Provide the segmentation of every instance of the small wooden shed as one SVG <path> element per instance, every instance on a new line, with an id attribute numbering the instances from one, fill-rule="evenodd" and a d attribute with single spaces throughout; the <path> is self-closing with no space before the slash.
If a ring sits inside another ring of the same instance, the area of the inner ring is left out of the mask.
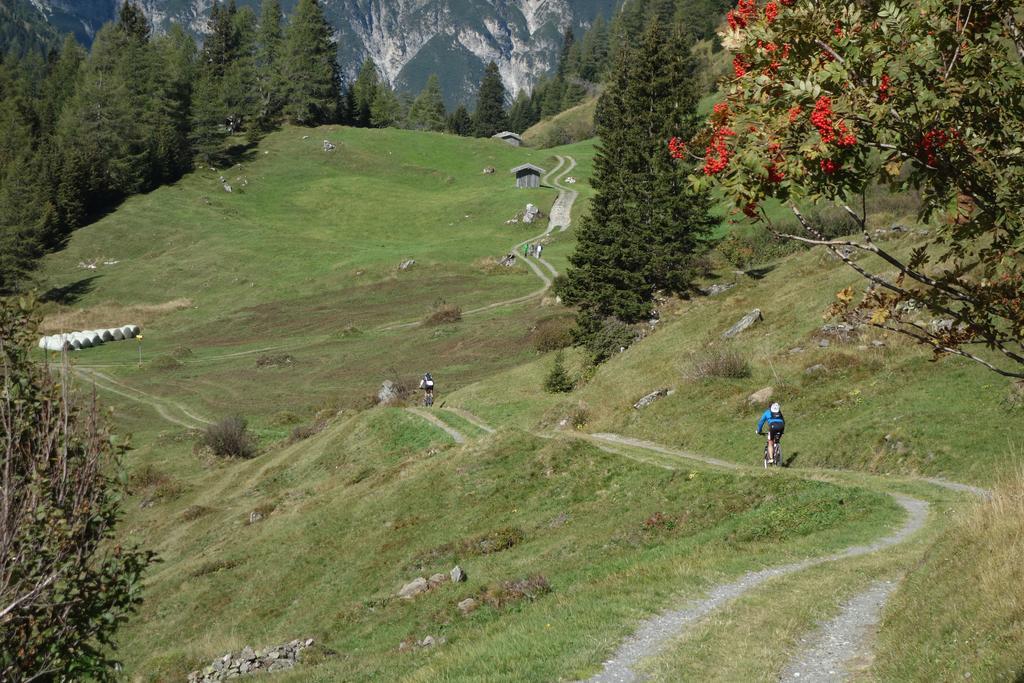
<path id="1" fill-rule="evenodd" d="M 540 188 L 541 177 L 545 172 L 545 170 L 532 164 L 527 163 L 512 169 L 511 172 L 516 175 L 516 186 L 521 189 L 526 188 Z"/>
<path id="2" fill-rule="evenodd" d="M 523 144 L 523 140 L 521 136 L 513 132 L 507 131 L 502 131 L 492 136 L 492 138 L 501 140 L 512 146 L 518 147 Z"/>

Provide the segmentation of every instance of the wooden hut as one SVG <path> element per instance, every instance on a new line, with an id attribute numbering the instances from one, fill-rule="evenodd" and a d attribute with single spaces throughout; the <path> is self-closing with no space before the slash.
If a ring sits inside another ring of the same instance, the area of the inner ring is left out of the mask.
<path id="1" fill-rule="evenodd" d="M 492 138 L 501 140 L 515 147 L 519 147 L 523 145 L 523 140 L 521 136 L 513 132 L 507 131 L 502 131 L 492 136 Z"/>
<path id="2" fill-rule="evenodd" d="M 526 188 L 539 188 L 542 174 L 546 173 L 543 169 L 532 164 L 527 163 L 512 169 L 511 172 L 516 175 L 516 186 L 521 189 Z"/>

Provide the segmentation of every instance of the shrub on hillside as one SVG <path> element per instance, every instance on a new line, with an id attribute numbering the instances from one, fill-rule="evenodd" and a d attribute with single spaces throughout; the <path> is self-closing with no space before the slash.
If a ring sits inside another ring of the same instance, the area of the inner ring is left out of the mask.
<path id="1" fill-rule="evenodd" d="M 459 322 L 462 317 L 462 311 L 460 306 L 443 302 L 438 302 L 433 308 L 423 321 L 423 325 L 434 326 Z"/>
<path id="2" fill-rule="evenodd" d="M 734 232 L 725 237 L 717 246 L 717 252 L 726 262 L 738 269 L 744 270 L 752 266 L 765 263 L 805 249 L 800 243 L 790 240 L 780 239 L 763 230 L 758 230 L 751 234 L 742 234 Z"/>
<path id="3" fill-rule="evenodd" d="M 505 581 L 487 586 L 480 592 L 480 601 L 496 609 L 525 600 L 532 601 L 544 595 L 551 593 L 552 589 L 548 580 L 542 575 L 535 575 L 512 581 Z"/>
<path id="4" fill-rule="evenodd" d="M 550 393 L 564 393 L 572 391 L 574 385 L 565 368 L 564 355 L 564 351 L 559 351 L 556 355 L 551 369 L 544 381 L 544 390 Z"/>
<path id="5" fill-rule="evenodd" d="M 222 456 L 244 458 L 253 458 L 256 454 L 257 450 L 255 441 L 248 430 L 247 420 L 240 416 L 229 416 L 207 427 L 202 438 L 202 443 L 217 455 Z"/>
<path id="6" fill-rule="evenodd" d="M 3 466 L 0 470 L 0 498 L 3 502 L 0 532 L 0 681 L 57 680 L 114 680 L 115 663 L 109 646 L 118 627 L 141 603 L 141 579 L 154 554 L 114 543 L 114 528 L 120 513 L 119 460 L 122 450 L 100 419 L 95 401 L 77 398 L 68 390 L 73 381 L 66 366 L 60 373 L 34 361 L 36 318 L 29 304 L 0 300 L 0 411 L 4 426 Z"/>
<path id="7" fill-rule="evenodd" d="M 544 319 L 538 322 L 531 335 L 532 344 L 536 350 L 542 352 L 556 351 L 570 346 L 572 342 L 573 321 L 566 317 L 553 317 Z"/>
<path id="8" fill-rule="evenodd" d="M 750 377 L 752 371 L 749 362 L 738 352 L 734 348 L 715 346 L 698 355 L 693 362 L 690 374 L 697 379 L 741 379 Z"/>
<path id="9" fill-rule="evenodd" d="M 584 329 L 578 325 L 574 330 L 574 342 L 583 346 L 590 351 L 594 364 L 602 363 L 613 355 L 632 345 L 637 338 L 637 328 L 612 317 L 599 322 L 593 329 Z"/>

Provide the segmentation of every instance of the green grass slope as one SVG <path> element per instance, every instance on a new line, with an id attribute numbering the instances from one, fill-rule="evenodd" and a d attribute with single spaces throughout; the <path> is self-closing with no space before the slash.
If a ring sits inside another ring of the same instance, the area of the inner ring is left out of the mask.
<path id="1" fill-rule="evenodd" d="M 554 189 L 517 190 L 508 169 L 527 160 L 554 169 L 554 160 L 547 153 L 440 134 L 328 127 L 314 130 L 285 128 L 243 154 L 227 169 L 200 168 L 176 184 L 127 201 L 116 212 L 75 233 L 67 250 L 46 259 L 43 281 L 71 303 L 52 307 L 46 323 L 52 332 L 135 322 L 144 325 L 143 366 L 137 368 L 137 343 L 117 343 L 76 354 L 76 360 L 161 399 L 186 397 L 196 414 L 216 419 L 230 406 L 268 427 L 280 410 L 306 417 L 326 405 L 359 405 L 385 378 L 411 379 L 429 368 L 449 389 L 530 357 L 529 330 L 542 311 L 535 304 L 493 310 L 467 324 L 389 328 L 392 323 L 420 321 L 441 301 L 467 310 L 537 292 L 541 281 L 523 265 L 506 269 L 487 263 L 543 230 L 544 225 L 505 224 L 530 201 L 547 210 L 556 197 Z M 256 365 L 257 357 L 288 354 L 287 363 Z M 324 138 L 338 145 L 331 153 L 321 151 Z M 397 267 L 407 257 L 417 261 L 408 271 Z M 79 267 L 82 263 L 97 263 L 95 271 Z M 221 177 L 233 190 L 223 190 Z"/>
<path id="2" fill-rule="evenodd" d="M 325 648 L 283 680 L 553 680 L 584 675 L 640 619 L 679 594 L 699 595 L 708 585 L 757 567 L 818 553 L 876 537 L 901 517 L 894 503 L 878 493 L 782 477 L 723 473 L 696 466 L 675 471 L 606 453 L 576 439 L 543 439 L 511 428 L 457 448 L 443 432 L 403 410 L 376 409 L 338 420 L 317 436 L 246 462 L 210 462 L 183 472 L 163 499 L 130 515 L 128 541 L 140 540 L 159 551 L 163 561 L 148 575 L 145 607 L 123 632 L 119 648 L 130 680 L 172 680 L 232 649 L 314 636 Z M 466 584 L 445 584 L 408 602 L 393 596 L 412 578 L 447 571 L 458 562 L 470 576 Z M 443 636 L 448 643 L 432 650 L 399 651 L 402 641 Z M 465 617 L 456 605 L 472 596 L 482 605 Z M 531 581 L 525 596 L 507 582 Z M 249 524 L 253 509 L 265 517 Z M 145 499 L 141 487 L 130 501 Z"/>
<path id="3" fill-rule="evenodd" d="M 552 147 L 574 143 L 589 139 L 594 135 L 594 119 L 598 98 L 594 96 L 585 100 L 579 104 L 556 115 L 543 120 L 523 132 L 524 141 L 529 145 L 540 147 Z"/>
<path id="4" fill-rule="evenodd" d="M 903 340 L 866 331 L 845 341 L 822 335 L 822 313 L 841 288 L 859 284 L 859 276 L 827 254 L 809 250 L 741 275 L 727 275 L 737 286 L 723 294 L 670 304 L 656 332 L 605 364 L 570 395 L 545 395 L 540 386 L 552 360 L 536 361 L 460 391 L 450 400 L 488 419 L 549 427 L 576 411 L 584 415 L 587 430 L 619 432 L 740 462 L 757 463 L 764 443 L 753 434 L 757 418 L 767 405 L 747 402 L 752 393 L 770 386 L 783 407 L 788 426 L 784 446 L 794 465 L 937 476 L 984 483 L 994 481 L 1024 444 L 1017 428 L 1021 409 L 1008 402 L 1009 384 L 970 362 L 950 357 L 934 362 L 930 353 Z M 724 352 L 735 353 L 749 371 L 740 377 L 702 377 L 696 367 Z M 719 335 L 756 307 L 762 311 L 765 320 L 730 342 Z M 632 403 L 658 388 L 674 388 L 674 393 L 644 410 L 633 410 Z M 917 236 L 909 235 L 889 244 L 900 251 L 912 247 Z"/>

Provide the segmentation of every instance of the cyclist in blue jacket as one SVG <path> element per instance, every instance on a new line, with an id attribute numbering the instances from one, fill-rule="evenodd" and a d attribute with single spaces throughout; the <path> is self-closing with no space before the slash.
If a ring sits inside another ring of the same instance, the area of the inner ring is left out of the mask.
<path id="1" fill-rule="evenodd" d="M 768 457 L 771 462 L 775 463 L 775 447 L 780 441 L 785 429 L 785 421 L 781 411 L 780 403 L 775 402 L 763 413 L 758 422 L 756 432 L 759 435 L 763 435 L 762 430 L 766 423 L 769 431 L 768 436 Z"/>

